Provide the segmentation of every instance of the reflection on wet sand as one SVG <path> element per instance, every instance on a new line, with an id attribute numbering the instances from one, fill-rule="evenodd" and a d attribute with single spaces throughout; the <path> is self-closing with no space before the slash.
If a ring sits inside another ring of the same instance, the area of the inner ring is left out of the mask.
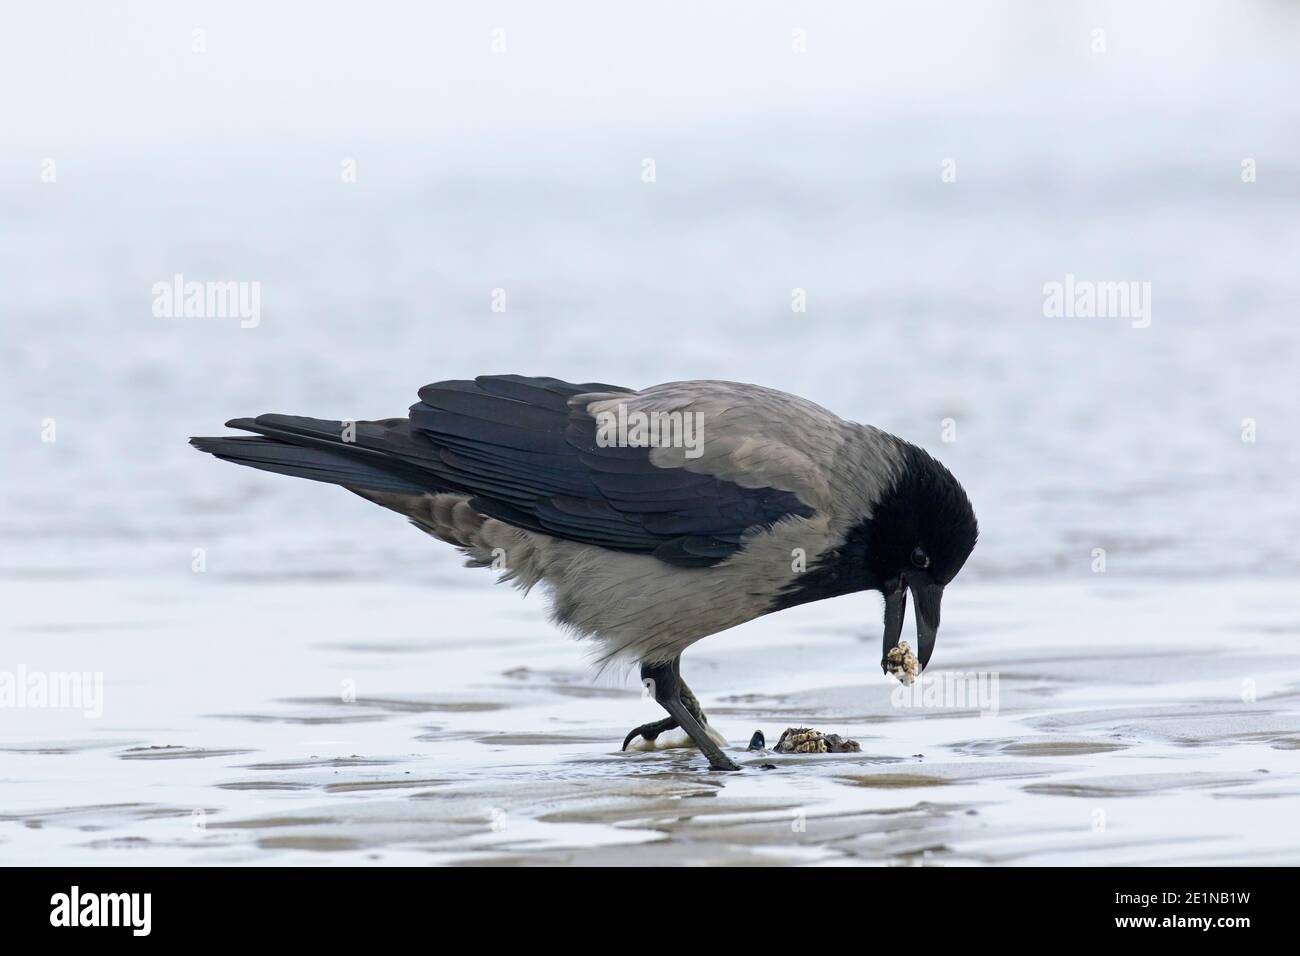
<path id="1" fill-rule="evenodd" d="M 998 712 L 984 717 L 968 707 L 901 708 L 844 621 L 853 611 L 831 604 L 742 628 L 691 655 L 686 670 L 744 770 L 737 774 L 710 773 L 692 750 L 618 752 L 625 730 L 655 713 L 633 682 L 594 681 L 578 648 L 538 621 L 530 638 L 506 606 L 467 602 L 455 629 L 484 635 L 475 642 L 424 640 L 401 668 L 353 634 L 366 631 L 380 648 L 404 646 L 428 609 L 420 588 L 355 585 L 325 593 L 303 584 L 302 603 L 286 604 L 285 584 L 258 588 L 226 582 L 195 590 L 189 603 L 89 587 L 81 613 L 107 612 L 123 603 L 148 626 L 116 643 L 117 658 L 105 660 L 106 708 L 98 722 L 67 712 L 6 713 L 0 745 L 7 776 L 0 816 L 0 852 L 15 863 L 92 858 L 99 862 L 284 863 L 303 861 L 482 864 L 1075 863 L 1300 862 L 1300 840 L 1285 841 L 1300 798 L 1300 767 L 1290 757 L 1300 739 L 1300 662 L 1279 654 L 1269 624 L 1296 619 L 1294 598 L 1256 601 L 1247 584 L 1114 598 L 1103 591 L 1062 584 L 1019 606 L 1025 626 L 1003 631 L 997 585 L 954 589 L 950 629 L 936 664 L 956 672 L 999 670 Z M 772 740 L 793 725 L 812 725 L 859 739 L 862 753 L 803 755 L 742 750 L 755 728 Z M 202 673 L 164 672 L 151 643 L 176 634 L 223 652 L 209 655 Z M 38 662 L 60 614 L 57 602 L 28 602 L 16 653 Z M 61 651 L 93 655 L 104 641 L 101 630 L 60 631 Z M 1236 630 L 1232 608 L 1242 604 L 1267 608 L 1254 635 Z M 244 627 L 211 612 L 218 607 L 242 607 Z M 1224 800 L 1250 800 L 1251 814 L 1224 814 Z M 1121 647 L 1130 666 L 1117 672 L 1102 665 Z M 1061 623 L 1055 609 L 1065 603 L 1080 609 L 1076 620 Z M 367 610 L 380 603 L 387 613 L 379 623 Z"/>

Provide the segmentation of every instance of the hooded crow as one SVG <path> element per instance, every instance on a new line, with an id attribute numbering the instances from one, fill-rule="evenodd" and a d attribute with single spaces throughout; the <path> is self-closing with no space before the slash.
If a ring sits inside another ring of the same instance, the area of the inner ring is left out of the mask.
<path id="1" fill-rule="evenodd" d="M 276 473 L 336 484 L 409 518 L 417 527 L 463 551 L 470 566 L 491 567 L 522 589 L 545 585 L 555 621 L 598 643 L 600 663 L 639 663 L 642 679 L 669 717 L 631 731 L 623 745 L 681 727 L 717 770 L 737 770 L 679 672 L 681 652 L 703 638 L 777 610 L 867 589 L 884 594 L 883 669 L 900 640 L 908 592 L 914 598 L 919 665 L 924 668 L 933 653 L 943 590 L 963 566 L 977 539 L 977 523 L 966 493 L 950 472 L 922 449 L 870 426 L 845 421 L 810 401 L 769 388 L 718 381 L 679 381 L 637 391 L 596 383 L 573 384 L 551 378 L 497 375 L 427 384 L 405 417 L 374 421 L 336 421 L 272 414 L 226 422 L 254 436 L 192 438 L 193 446 L 228 461 Z"/>

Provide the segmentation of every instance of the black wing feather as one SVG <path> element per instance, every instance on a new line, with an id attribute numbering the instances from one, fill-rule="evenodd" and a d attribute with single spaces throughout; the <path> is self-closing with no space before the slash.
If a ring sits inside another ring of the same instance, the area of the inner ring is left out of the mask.
<path id="1" fill-rule="evenodd" d="M 351 476 L 360 487 L 464 493 L 478 512 L 525 529 L 584 544 L 650 555 L 679 567 L 709 567 L 737 553 L 745 532 L 769 526 L 790 515 L 810 517 L 816 512 L 793 494 L 771 488 L 748 488 L 704 474 L 652 465 L 648 448 L 598 446 L 595 419 L 568 401 L 576 394 L 631 391 L 599 383 L 574 384 L 551 378 L 504 375 L 434 383 L 423 387 L 407 418 L 355 423 L 355 440 L 343 443 L 340 422 L 276 415 L 233 421 L 227 424 L 263 435 L 265 439 L 206 439 L 202 441 L 270 442 L 266 444 L 205 448 L 240 463 L 343 484 Z M 305 445 L 307 461 L 281 449 Z"/>
<path id="2" fill-rule="evenodd" d="M 669 563 L 690 567 L 716 564 L 738 551 L 743 534 L 791 515 L 810 517 L 815 512 L 792 494 L 769 488 L 750 489 L 707 475 L 651 464 L 648 448 L 598 446 L 595 421 L 583 408 L 568 406 L 571 396 L 592 392 L 629 391 L 595 383 L 576 385 L 549 378 L 481 376 L 474 382 L 433 383 L 420 390 L 421 402 L 411 408 L 411 426 L 442 450 L 438 476 L 475 494 L 475 506 L 484 513 L 553 536 L 614 549 L 649 553 Z"/>

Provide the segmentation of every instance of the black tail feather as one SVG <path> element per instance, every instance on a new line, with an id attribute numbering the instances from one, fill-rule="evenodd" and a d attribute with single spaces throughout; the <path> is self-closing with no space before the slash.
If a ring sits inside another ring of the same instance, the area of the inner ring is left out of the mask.
<path id="1" fill-rule="evenodd" d="M 337 451 L 259 436 L 255 437 L 195 437 L 190 439 L 190 444 L 223 460 L 275 473 L 338 485 L 390 492 L 419 494 L 434 490 L 426 483 L 420 483 L 384 467 L 382 462 L 359 455 L 340 442 Z M 242 423 L 233 427 L 246 427 Z"/>

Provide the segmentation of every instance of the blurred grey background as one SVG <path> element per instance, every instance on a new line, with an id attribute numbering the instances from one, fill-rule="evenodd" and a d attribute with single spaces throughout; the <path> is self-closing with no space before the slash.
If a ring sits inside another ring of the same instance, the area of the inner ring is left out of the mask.
<path id="1" fill-rule="evenodd" d="M 234 468 L 191 451 L 188 435 L 221 433 L 224 419 L 269 411 L 360 418 L 401 414 L 425 382 L 495 371 L 638 386 L 698 376 L 754 382 L 795 392 L 928 447 L 967 484 L 984 531 L 967 576 L 1092 576 L 1092 548 L 1106 548 L 1109 575 L 1293 576 L 1300 570 L 1296 427 L 1300 212 L 1299 5 L 1293 2 L 850 4 L 93 3 L 10 5 L 0 37 L 0 387 L 3 448 L 0 576 L 15 579 L 189 574 L 192 548 L 206 549 L 208 573 L 231 578 L 396 578 L 429 583 L 449 557 L 394 518 L 335 489 Z M 1151 282 L 1152 323 L 1043 316 L 1043 284 L 1066 277 Z M 261 322 L 154 317 L 151 288 L 175 276 L 261 283 Z M 806 289 L 807 312 L 791 311 L 793 289 Z M 496 288 L 506 291 L 507 312 L 490 309 Z M 1257 441 L 1242 441 L 1243 419 L 1256 422 Z"/>

